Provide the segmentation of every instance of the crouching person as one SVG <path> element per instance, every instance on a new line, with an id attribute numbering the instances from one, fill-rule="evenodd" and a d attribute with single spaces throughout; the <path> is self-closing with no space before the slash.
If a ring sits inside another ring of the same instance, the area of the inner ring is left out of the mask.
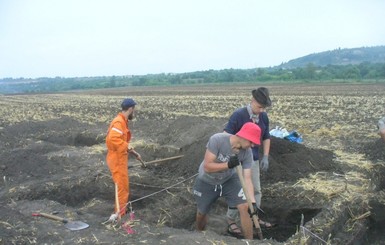
<path id="1" fill-rule="evenodd" d="M 234 135 L 225 132 L 215 134 L 211 136 L 206 146 L 206 150 L 204 158 L 199 168 L 199 173 L 195 181 L 193 192 L 197 203 L 196 228 L 199 231 L 203 231 L 207 225 L 208 219 L 208 214 L 213 203 L 220 197 L 224 197 L 229 207 L 236 207 L 239 211 L 243 237 L 238 238 L 253 239 L 253 226 L 248 209 L 248 204 L 239 179 L 235 169 L 239 164 L 242 164 L 245 183 L 248 192 L 252 202 L 255 202 L 254 191 L 251 176 L 251 166 L 253 159 L 251 148 L 256 145 L 260 145 L 261 130 L 258 125 L 250 122 L 243 125 L 239 132 Z"/>

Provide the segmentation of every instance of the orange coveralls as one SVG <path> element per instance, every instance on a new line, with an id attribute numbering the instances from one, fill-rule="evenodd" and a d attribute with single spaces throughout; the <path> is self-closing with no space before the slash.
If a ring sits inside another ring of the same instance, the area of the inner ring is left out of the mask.
<path id="1" fill-rule="evenodd" d="M 131 137 L 131 133 L 128 126 L 128 122 L 122 113 L 119 113 L 113 120 L 110 125 L 107 133 L 106 140 L 107 152 L 106 161 L 112 175 L 112 178 L 117 188 L 116 192 L 118 197 L 119 206 L 120 210 L 116 210 L 119 208 L 115 205 L 115 214 L 119 211 L 121 216 L 125 215 L 126 208 L 129 198 L 129 186 L 128 163 L 128 147 Z"/>

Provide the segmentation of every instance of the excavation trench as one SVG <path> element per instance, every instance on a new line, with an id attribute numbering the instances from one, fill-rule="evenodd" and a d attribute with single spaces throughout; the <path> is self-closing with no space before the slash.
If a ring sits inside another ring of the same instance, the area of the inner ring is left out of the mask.
<path id="1" fill-rule="evenodd" d="M 2 199 L 1 219 L 10 222 L 14 215 L 25 223 L 18 225 L 26 229 L 35 225 L 42 229 L 52 229 L 57 226 L 44 227 L 53 222 L 30 218 L 33 211 L 57 212 L 61 215 L 87 221 L 90 225 L 90 232 L 111 235 L 115 239 L 119 239 L 115 233 L 106 229 L 102 223 L 113 213 L 114 199 L 114 186 L 108 169 L 105 163 L 106 152 L 102 136 L 105 128 L 98 126 L 87 130 L 88 125 L 80 124 L 73 120 L 65 119 L 58 127 L 56 120 L 52 124 L 57 131 L 46 132 L 49 122 L 29 124 L 25 132 L 27 136 L 20 140 L 25 125 L 17 125 L 2 134 L 12 145 L 2 147 L 0 158 L 2 159 L 1 171 L 4 181 L 0 184 Z M 303 226 L 311 232 L 303 232 L 309 244 L 330 240 L 335 244 L 354 244 L 354 241 L 373 242 L 374 237 L 383 231 L 384 196 L 381 191 L 385 185 L 383 168 L 378 168 L 372 178 L 375 189 L 379 194 L 370 201 L 371 212 L 370 216 L 356 221 L 351 231 L 345 228 L 352 218 L 351 213 L 358 215 L 364 214 L 368 210 L 360 202 L 341 204 L 340 212 L 334 211 L 335 201 L 338 195 L 331 197 L 314 189 L 304 188 L 301 184 L 316 181 L 310 177 L 319 176 L 325 179 L 334 179 L 333 173 L 343 173 L 331 151 L 307 148 L 303 145 L 272 137 L 271 146 L 269 171 L 261 175 L 263 197 L 261 218 L 275 224 L 274 228 L 262 230 L 265 238 L 281 243 L 297 240 L 301 233 L 301 218 L 304 217 Z M 196 204 L 191 190 L 200 163 L 203 157 L 209 136 L 222 130 L 223 121 L 206 118 L 183 117 L 173 121 L 157 131 L 147 131 L 155 125 L 135 125 L 132 130 L 137 133 L 132 143 L 146 162 L 178 155 L 185 156 L 178 159 L 149 165 L 144 169 L 139 162 L 131 157 L 129 170 L 131 194 L 128 210 L 134 212 L 140 222 L 138 237 L 144 239 L 149 226 L 159 230 L 159 234 L 169 230 L 183 234 L 193 232 L 195 224 Z M 228 238 L 225 216 L 227 207 L 223 199 L 219 199 L 213 206 L 209 215 L 208 230 L 222 239 Z M 72 239 L 72 236 L 63 234 L 64 239 Z M 3 237 L 11 237 L 14 233 L 7 233 Z M 60 240 L 51 240 L 52 243 L 60 243 Z M 31 236 L 33 232 L 21 231 Z M 125 240 L 127 236 L 122 236 L 121 241 Z M 68 134 L 68 127 L 73 129 Z M 50 232 L 58 232 L 54 230 L 46 230 Z"/>

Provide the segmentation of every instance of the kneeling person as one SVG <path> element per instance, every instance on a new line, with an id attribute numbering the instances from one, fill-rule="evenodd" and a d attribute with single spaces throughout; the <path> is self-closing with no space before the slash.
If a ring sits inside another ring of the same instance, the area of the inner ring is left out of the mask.
<path id="1" fill-rule="evenodd" d="M 223 196 L 229 206 L 235 207 L 239 210 L 242 232 L 245 239 L 253 239 L 253 225 L 249 214 L 247 201 L 237 174 L 234 168 L 241 163 L 243 168 L 243 173 L 247 190 L 252 202 L 255 202 L 254 192 L 251 177 L 251 165 L 253 161 L 253 157 L 251 147 L 260 144 L 260 139 L 261 131 L 258 125 L 250 122 L 243 125 L 240 131 L 234 135 L 226 133 L 218 133 L 211 136 L 207 144 L 204 159 L 200 165 L 199 170 L 199 174 L 195 181 L 193 192 L 197 203 L 196 228 L 200 231 L 205 229 L 208 219 L 208 214 L 212 205 L 219 197 Z"/>

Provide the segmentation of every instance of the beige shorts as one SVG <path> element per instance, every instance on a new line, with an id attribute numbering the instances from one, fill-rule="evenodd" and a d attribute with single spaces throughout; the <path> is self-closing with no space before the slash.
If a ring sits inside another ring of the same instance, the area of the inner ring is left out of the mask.
<path id="1" fill-rule="evenodd" d="M 384 131 L 385 129 L 385 117 L 381 118 L 378 122 L 378 126 L 379 132 Z"/>

